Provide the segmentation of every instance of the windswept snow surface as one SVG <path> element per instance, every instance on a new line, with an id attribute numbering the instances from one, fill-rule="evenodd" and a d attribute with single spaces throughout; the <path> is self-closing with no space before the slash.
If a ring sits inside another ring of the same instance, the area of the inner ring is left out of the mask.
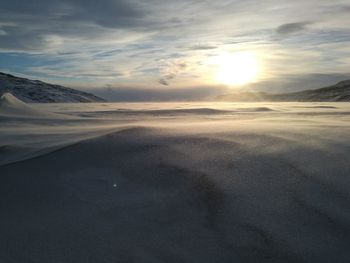
<path id="1" fill-rule="evenodd" d="M 350 252 L 350 105 L 341 103 L 141 103 L 67 104 L 46 104 L 26 105 L 15 100 L 9 110 L 6 103 L 14 98 L 7 95 L 0 108 L 0 262 L 153 262 L 249 262 L 349 262 Z M 29 119 L 19 115 L 17 110 L 35 106 L 36 113 Z M 37 112 L 55 114 L 55 118 L 44 117 Z M 17 112 L 9 118 L 2 112 Z"/>

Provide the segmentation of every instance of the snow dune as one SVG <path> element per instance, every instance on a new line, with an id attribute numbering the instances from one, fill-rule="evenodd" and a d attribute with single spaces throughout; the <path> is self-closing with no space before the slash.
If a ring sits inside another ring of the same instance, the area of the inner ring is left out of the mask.
<path id="1" fill-rule="evenodd" d="M 22 116 L 29 117 L 35 116 L 39 115 L 42 115 L 42 113 L 34 108 L 34 107 L 27 104 L 18 99 L 10 93 L 4 93 L 0 98 L 0 112 L 1 116 L 7 115 L 8 116 L 19 116 L 24 117 Z"/>
<path id="2" fill-rule="evenodd" d="M 58 113 L 69 118 L 38 122 L 30 118 L 18 124 L 6 119 L 0 129 L 0 160 L 12 151 L 14 157 L 0 165 L 0 261 L 9 262 L 239 262 L 347 262 L 350 255 L 350 176 L 350 105 L 338 103 L 315 104 L 305 103 L 235 104 L 94 104 L 89 107 L 77 105 L 37 105 L 38 110 Z M 43 152 L 17 159 L 23 148 L 40 145 L 48 146 L 57 145 L 55 149 L 39 147 Z M 213 109 L 204 115 L 203 109 Z"/>
<path id="3" fill-rule="evenodd" d="M 95 127 L 96 125 L 87 124 L 85 120 L 81 118 L 55 112 L 55 110 L 39 104 L 28 104 L 18 99 L 10 93 L 5 93 L 0 98 L 0 120 L 1 124 L 0 131 L 0 165 L 27 159 L 56 150 L 81 140 L 103 134 L 109 131 L 108 127 Z"/>
<path id="4" fill-rule="evenodd" d="M 41 110 L 37 108 L 34 104 L 30 105 L 18 99 L 10 93 L 4 93 L 0 98 L 0 118 L 3 117 L 7 117 L 14 118 L 12 117 L 27 118 L 52 118 L 57 117 L 56 114 L 50 112 L 46 112 Z"/>

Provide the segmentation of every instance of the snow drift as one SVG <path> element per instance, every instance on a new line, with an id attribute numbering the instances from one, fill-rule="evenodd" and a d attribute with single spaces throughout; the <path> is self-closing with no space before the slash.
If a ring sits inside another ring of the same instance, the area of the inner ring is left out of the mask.
<path id="1" fill-rule="evenodd" d="M 4 93 L 0 98 L 0 116 L 9 116 L 30 117 L 47 116 L 50 114 L 43 112 L 42 112 L 36 109 L 35 106 L 31 106 L 25 103 L 18 99 L 10 93 Z"/>
<path id="2" fill-rule="evenodd" d="M 20 153 L 24 146 L 33 144 L 52 145 L 52 141 L 68 142 L 65 146 L 17 161 L 8 162 L 0 167 L 0 261 L 9 262 L 173 262 L 240 262 L 244 263 L 257 262 L 347 262 L 350 255 L 350 210 L 349 206 L 350 170 L 350 108 L 348 104 L 273 103 L 269 104 L 213 104 L 209 105 L 139 104 L 108 104 L 87 108 L 80 105 L 62 106 L 51 106 L 53 111 L 77 116 L 73 120 L 34 123 L 30 118 L 16 125 L 6 119 L 0 127 L 0 152 Z M 214 109 L 205 116 L 201 109 Z M 173 109 L 190 109 L 180 112 Z M 134 110 L 134 115 L 124 114 Z"/>
<path id="3" fill-rule="evenodd" d="M 5 118 L 11 118 L 12 120 L 28 118 L 33 119 L 39 119 L 37 120 L 44 119 L 69 119 L 69 117 L 64 115 L 58 114 L 46 109 L 41 108 L 36 104 L 29 104 L 24 102 L 20 100 L 10 93 L 4 93 L 0 98 L 0 117 Z"/>

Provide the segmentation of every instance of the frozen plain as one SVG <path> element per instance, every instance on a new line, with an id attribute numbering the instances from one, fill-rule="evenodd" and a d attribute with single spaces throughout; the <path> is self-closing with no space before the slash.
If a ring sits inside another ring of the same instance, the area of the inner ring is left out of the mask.
<path id="1" fill-rule="evenodd" d="M 350 252 L 350 103 L 342 103 L 103 103 L 81 104 L 25 104 L 7 93 L 0 101 L 0 262 L 192 262 L 349 262 Z"/>

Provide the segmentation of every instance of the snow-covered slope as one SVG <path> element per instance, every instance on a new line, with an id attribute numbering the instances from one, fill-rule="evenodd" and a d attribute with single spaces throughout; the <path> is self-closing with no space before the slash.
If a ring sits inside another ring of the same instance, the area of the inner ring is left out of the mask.
<path id="1" fill-rule="evenodd" d="M 340 82 L 335 85 L 328 87 L 312 90 L 307 90 L 298 92 L 290 93 L 278 94 L 274 94 L 262 92 L 240 92 L 229 94 L 223 95 L 216 98 L 216 99 L 226 101 L 290 101 L 313 102 L 320 102 L 324 101 L 333 102 L 350 101 L 350 80 L 346 80 Z"/>
<path id="2" fill-rule="evenodd" d="M 90 93 L 84 92 L 69 88 L 57 85 L 49 84 L 41 81 L 35 80 L 31 80 L 23 78 L 16 77 L 11 75 L 0 72 L 0 95 L 1 95 L 7 92 L 12 94 L 19 99 L 25 102 L 34 102 L 43 103 L 56 102 L 60 103 L 71 102 L 99 102 L 104 101 L 103 99 L 94 95 Z"/>
<path id="3" fill-rule="evenodd" d="M 60 116 L 54 113 L 41 110 L 37 108 L 37 105 L 29 104 L 25 103 L 22 101 L 18 99 L 10 93 L 4 93 L 0 98 L 0 118 L 9 117 L 13 118 L 14 117 L 27 118 L 38 119 L 47 118 L 51 119 Z"/>

